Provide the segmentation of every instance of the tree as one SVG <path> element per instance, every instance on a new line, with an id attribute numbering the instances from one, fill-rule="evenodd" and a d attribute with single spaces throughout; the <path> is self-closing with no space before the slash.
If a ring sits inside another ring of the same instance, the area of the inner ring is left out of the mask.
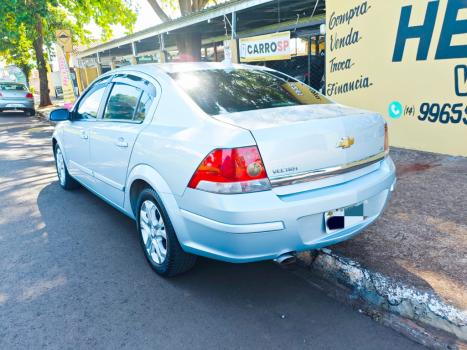
<path id="1" fill-rule="evenodd" d="M 18 29 L 15 36 L 8 37 L 4 37 L 0 39 L 0 56 L 3 56 L 8 64 L 12 64 L 21 69 L 26 79 L 26 81 L 29 85 L 29 80 L 31 71 L 33 67 L 32 60 L 33 62 L 32 48 L 31 43 L 26 36 L 26 30 L 22 24 Z"/>
<path id="2" fill-rule="evenodd" d="M 151 0 L 147 0 L 148 2 L 162 22 L 171 21 L 171 17 L 168 13 L 170 8 L 173 12 L 178 10 L 182 17 L 203 9 L 212 4 L 216 4 L 227 0 Z M 201 57 L 201 33 L 197 31 L 185 31 L 187 32 L 180 33 L 176 35 L 176 41 L 179 54 L 185 56 L 189 60 L 196 61 L 200 61 Z"/>
<path id="3" fill-rule="evenodd" d="M 131 0 L 3 0 L 0 9 L 0 38 L 7 42 L 4 46 L 12 46 L 21 36 L 20 30 L 23 30 L 26 40 L 32 49 L 39 74 L 40 86 L 40 106 L 46 106 L 51 104 L 48 88 L 46 47 L 50 47 L 56 40 L 54 32 L 58 29 L 71 29 L 75 42 L 89 43 L 89 32 L 83 27 L 93 20 L 102 30 L 102 39 L 107 39 L 112 35 L 111 24 L 121 24 L 131 32 L 136 16 L 131 5 Z M 20 55 L 26 53 L 19 51 Z M 0 51 L 4 51 L 0 45 Z"/>

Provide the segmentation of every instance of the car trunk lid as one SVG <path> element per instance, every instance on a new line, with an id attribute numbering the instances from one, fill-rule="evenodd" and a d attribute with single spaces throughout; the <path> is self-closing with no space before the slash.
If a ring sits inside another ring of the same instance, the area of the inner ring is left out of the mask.
<path id="1" fill-rule="evenodd" d="M 0 90 L 0 95 L 1 93 L 0 99 L 9 100 L 16 100 L 25 99 L 28 93 L 28 91 L 22 90 Z"/>
<path id="2" fill-rule="evenodd" d="M 375 155 L 381 154 L 384 150 L 384 121 L 378 114 L 336 104 L 324 104 L 320 105 L 303 105 L 250 111 L 219 115 L 216 119 L 250 130 L 256 141 L 269 177 L 272 183 L 281 184 L 277 179 L 286 179 L 310 173 L 318 173 L 322 170 L 344 168 L 349 165 L 356 164 L 366 159 L 373 159 Z"/>

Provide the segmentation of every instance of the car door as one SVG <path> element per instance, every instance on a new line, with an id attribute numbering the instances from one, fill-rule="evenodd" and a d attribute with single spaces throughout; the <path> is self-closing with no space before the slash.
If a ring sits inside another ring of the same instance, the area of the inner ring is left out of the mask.
<path id="1" fill-rule="evenodd" d="M 72 110 L 72 120 L 68 122 L 63 128 L 63 135 L 62 140 L 69 173 L 73 177 L 84 184 L 92 187 L 94 182 L 93 175 L 90 165 L 90 142 L 89 137 L 91 125 L 95 122 L 99 114 L 109 79 L 98 81 L 90 87 Z"/>
<path id="2" fill-rule="evenodd" d="M 137 137 L 146 124 L 144 122 L 148 111 L 155 97 L 156 89 L 151 83 L 139 77 L 130 75 L 119 75 L 113 79 L 106 103 L 101 117 L 93 123 L 90 138 L 91 167 L 96 179 L 96 191 L 119 207 L 123 207 L 125 185 L 130 157 Z"/>

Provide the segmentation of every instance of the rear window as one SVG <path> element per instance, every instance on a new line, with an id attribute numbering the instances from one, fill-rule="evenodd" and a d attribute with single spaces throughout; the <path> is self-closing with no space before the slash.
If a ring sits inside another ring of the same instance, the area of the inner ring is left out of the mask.
<path id="1" fill-rule="evenodd" d="M 23 84 L 11 83 L 0 83 L 0 90 L 6 91 L 10 90 L 17 91 L 24 91 L 28 90 L 26 88 Z"/>
<path id="2" fill-rule="evenodd" d="M 173 73 L 169 74 L 176 82 L 207 114 L 215 115 L 261 109 L 265 109 L 299 105 L 322 104 L 330 103 L 330 101 L 307 85 L 292 79 L 278 72 L 247 69 L 216 69 L 214 70 L 205 70 Z"/>

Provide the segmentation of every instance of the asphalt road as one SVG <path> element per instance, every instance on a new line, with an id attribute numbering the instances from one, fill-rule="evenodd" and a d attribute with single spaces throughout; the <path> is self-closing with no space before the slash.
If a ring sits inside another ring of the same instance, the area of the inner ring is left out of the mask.
<path id="1" fill-rule="evenodd" d="M 236 265 L 201 259 L 193 272 L 171 279 L 164 279 L 153 273 L 144 259 L 133 222 L 85 190 L 67 192 L 58 187 L 50 144 L 51 126 L 36 119 L 12 115 L 0 116 L 0 349 L 185 349 L 267 349 L 281 348 L 286 349 L 413 349 L 418 345 L 350 308 L 335 301 L 294 274 L 268 262 L 244 265 Z"/>

